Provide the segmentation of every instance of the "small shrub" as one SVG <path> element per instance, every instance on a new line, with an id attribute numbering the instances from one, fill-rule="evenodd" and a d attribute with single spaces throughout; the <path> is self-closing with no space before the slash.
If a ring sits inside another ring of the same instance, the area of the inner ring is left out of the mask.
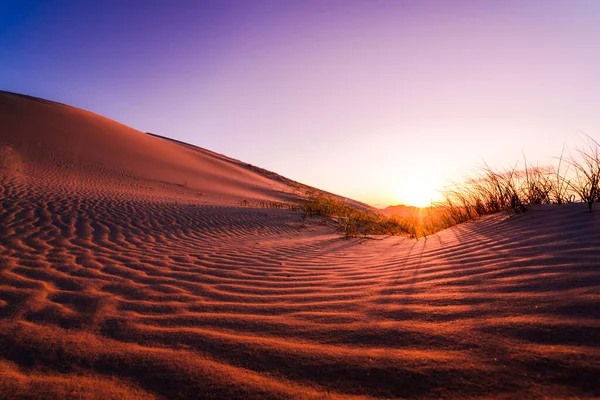
<path id="1" fill-rule="evenodd" d="M 410 233 L 406 225 L 394 219 L 389 218 L 379 213 L 362 211 L 347 204 L 340 200 L 321 194 L 311 194 L 307 200 L 301 205 L 304 212 L 304 217 L 311 215 L 319 215 L 330 216 L 336 218 L 339 226 L 346 238 L 371 235 L 405 235 Z"/>
<path id="2" fill-rule="evenodd" d="M 592 210 L 593 204 L 600 201 L 600 144 L 595 140 L 588 136 L 588 142 L 586 146 L 577 150 L 579 157 L 571 157 L 569 162 L 574 168 L 575 172 L 575 176 L 574 180 L 570 181 L 570 186 L 588 206 L 590 213 Z"/>

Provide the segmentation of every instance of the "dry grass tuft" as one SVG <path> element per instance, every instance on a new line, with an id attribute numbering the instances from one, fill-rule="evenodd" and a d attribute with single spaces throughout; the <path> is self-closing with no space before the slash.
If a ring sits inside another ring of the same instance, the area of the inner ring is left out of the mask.
<path id="1" fill-rule="evenodd" d="M 336 218 L 341 229 L 348 238 L 361 236 L 374 235 L 407 235 L 416 237 L 416 230 L 409 222 L 396 218 L 389 218 L 379 213 L 362 211 L 347 204 L 342 201 L 325 195 L 320 194 L 318 195 L 311 195 L 301 206 L 305 216 L 316 215 L 323 215 Z"/>
<path id="2" fill-rule="evenodd" d="M 524 157 L 524 169 L 513 168 L 505 170 L 495 170 L 485 164 L 477 176 L 459 184 L 455 184 L 442 191 L 443 200 L 431 205 L 428 226 L 423 228 L 429 234 L 472 219 L 499 212 L 516 213 L 525 212 L 530 205 L 541 204 L 561 204 L 577 202 L 586 202 L 591 213 L 594 203 L 600 202 L 600 143 L 587 135 L 587 144 L 564 159 L 564 148 L 555 165 L 531 167 Z"/>
<path id="3" fill-rule="evenodd" d="M 460 183 L 454 183 L 442 191 L 443 200 L 432 204 L 427 208 L 420 209 L 408 216 L 396 216 L 388 217 L 380 213 L 360 210 L 343 201 L 319 192 L 310 191 L 306 193 L 307 199 L 300 204 L 262 201 L 241 201 L 239 206 L 248 207 L 286 209 L 304 212 L 304 219 L 312 215 L 328 216 L 337 220 L 341 230 L 347 238 L 371 235 L 403 235 L 415 238 L 423 237 L 464 222 L 484 216 L 500 212 L 511 214 L 526 212 L 530 205 L 575 203 L 579 201 L 587 204 L 591 213 L 594 203 L 600 202 L 600 143 L 588 136 L 587 144 L 566 158 L 564 149 L 554 165 L 540 166 L 531 166 L 524 156 L 523 161 L 524 168 L 520 169 L 516 166 L 503 170 L 495 169 L 484 163 L 477 175 Z"/>

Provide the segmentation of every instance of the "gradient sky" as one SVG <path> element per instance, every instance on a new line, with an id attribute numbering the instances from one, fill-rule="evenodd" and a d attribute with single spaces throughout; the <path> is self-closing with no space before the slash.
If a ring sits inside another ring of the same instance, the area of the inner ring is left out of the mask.
<path id="1" fill-rule="evenodd" d="M 495 167 L 513 166 L 525 152 L 530 162 L 546 163 L 560 154 L 563 144 L 577 146 L 583 132 L 600 139 L 600 0 L 493 1 L 477 0 L 403 1 L 295 0 L 135 1 L 0 1 L 0 89 L 38 96 L 84 108 L 139 129 L 189 142 L 268 169 L 304 183 L 376 205 L 420 202 L 450 180 L 459 180 L 484 161 Z"/>

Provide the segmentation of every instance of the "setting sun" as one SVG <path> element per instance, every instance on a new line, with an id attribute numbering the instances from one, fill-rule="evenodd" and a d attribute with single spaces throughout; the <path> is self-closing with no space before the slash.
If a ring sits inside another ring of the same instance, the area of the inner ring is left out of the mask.
<path id="1" fill-rule="evenodd" d="M 600 0 L 246 0 L 144 1 L 0 0 L 0 400 L 26 398 L 170 398 L 281 399 L 590 398 L 600 398 L 600 106 Z"/>
<path id="2" fill-rule="evenodd" d="M 439 192 L 440 186 L 438 179 L 425 175 L 416 175 L 407 176 L 397 183 L 396 196 L 398 203 L 410 206 L 425 207 L 438 200 L 440 195 Z"/>

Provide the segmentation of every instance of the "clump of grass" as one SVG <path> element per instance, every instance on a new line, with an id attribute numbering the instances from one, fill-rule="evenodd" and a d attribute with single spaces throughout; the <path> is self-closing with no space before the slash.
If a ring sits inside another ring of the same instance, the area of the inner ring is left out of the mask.
<path id="1" fill-rule="evenodd" d="M 576 150 L 579 157 L 571 157 L 569 161 L 570 165 L 574 167 L 575 175 L 574 179 L 568 183 L 574 192 L 575 191 L 582 201 L 587 204 L 590 212 L 592 211 L 593 204 L 600 201 L 600 144 L 595 140 L 587 135 L 588 143 L 583 147 Z"/>
<path id="2" fill-rule="evenodd" d="M 479 176 L 469 179 L 462 183 L 456 184 L 442 192 L 443 200 L 434 204 L 434 214 L 440 227 L 447 227 L 486 215 L 502 211 L 510 211 L 517 213 L 526 211 L 526 203 L 521 187 L 521 174 L 514 168 L 504 171 L 497 171 L 486 165 L 482 168 Z M 533 182 L 532 178 L 539 175 L 525 174 L 528 184 L 529 196 L 540 188 L 540 182 Z"/>
<path id="3" fill-rule="evenodd" d="M 297 211 L 302 209 L 299 205 L 293 203 L 279 202 L 273 201 L 251 200 L 245 200 L 245 199 L 238 202 L 241 207 L 250 208 L 258 208 L 281 209 L 285 209 Z"/>
<path id="4" fill-rule="evenodd" d="M 412 227 L 410 223 L 392 218 L 388 218 L 376 212 L 368 212 L 360 210 L 340 200 L 324 194 L 310 191 L 305 201 L 300 204 L 270 201 L 242 200 L 239 203 L 240 207 L 255 208 L 285 209 L 303 212 L 303 223 L 308 216 L 317 215 L 328 216 L 337 220 L 339 228 L 347 238 L 371 235 L 412 235 L 416 237 L 417 233 L 416 227 Z"/>
<path id="5" fill-rule="evenodd" d="M 360 210 L 342 201 L 326 195 L 320 194 L 311 194 L 305 202 L 301 205 L 305 217 L 312 215 L 321 215 L 333 217 L 337 220 L 341 230 L 347 238 L 372 235 L 407 235 L 417 237 L 416 228 L 412 228 L 409 222 L 393 218 L 389 218 L 377 212 L 369 212 Z"/>
<path id="6" fill-rule="evenodd" d="M 565 148 L 564 147 L 558 160 L 557 168 L 551 168 L 552 174 L 553 184 L 550 190 L 550 195 L 551 203 L 559 204 L 571 203 L 575 201 L 575 195 L 570 192 L 570 181 L 565 177 L 569 174 L 568 163 L 566 171 L 562 169 Z"/>
<path id="7" fill-rule="evenodd" d="M 586 203 L 591 213 L 594 203 L 600 202 L 600 143 L 588 136 L 588 141 L 585 147 L 579 148 L 575 154 L 565 159 L 563 150 L 556 166 L 530 167 L 524 157 L 524 169 L 513 168 L 501 171 L 492 169 L 486 163 L 477 176 L 445 189 L 442 193 L 443 200 L 433 205 L 429 226 L 425 231 L 434 232 L 482 216 L 499 212 L 518 213 L 527 211 L 528 206 L 539 204 L 564 204 L 578 201 Z M 563 168 L 566 162 L 568 168 Z"/>
<path id="8" fill-rule="evenodd" d="M 551 180 L 552 175 L 547 167 L 534 167 L 532 168 L 527 165 L 527 161 L 525 160 L 524 180 L 522 190 L 522 196 L 524 204 L 548 204 L 552 203 L 551 194 L 555 183 Z"/>

